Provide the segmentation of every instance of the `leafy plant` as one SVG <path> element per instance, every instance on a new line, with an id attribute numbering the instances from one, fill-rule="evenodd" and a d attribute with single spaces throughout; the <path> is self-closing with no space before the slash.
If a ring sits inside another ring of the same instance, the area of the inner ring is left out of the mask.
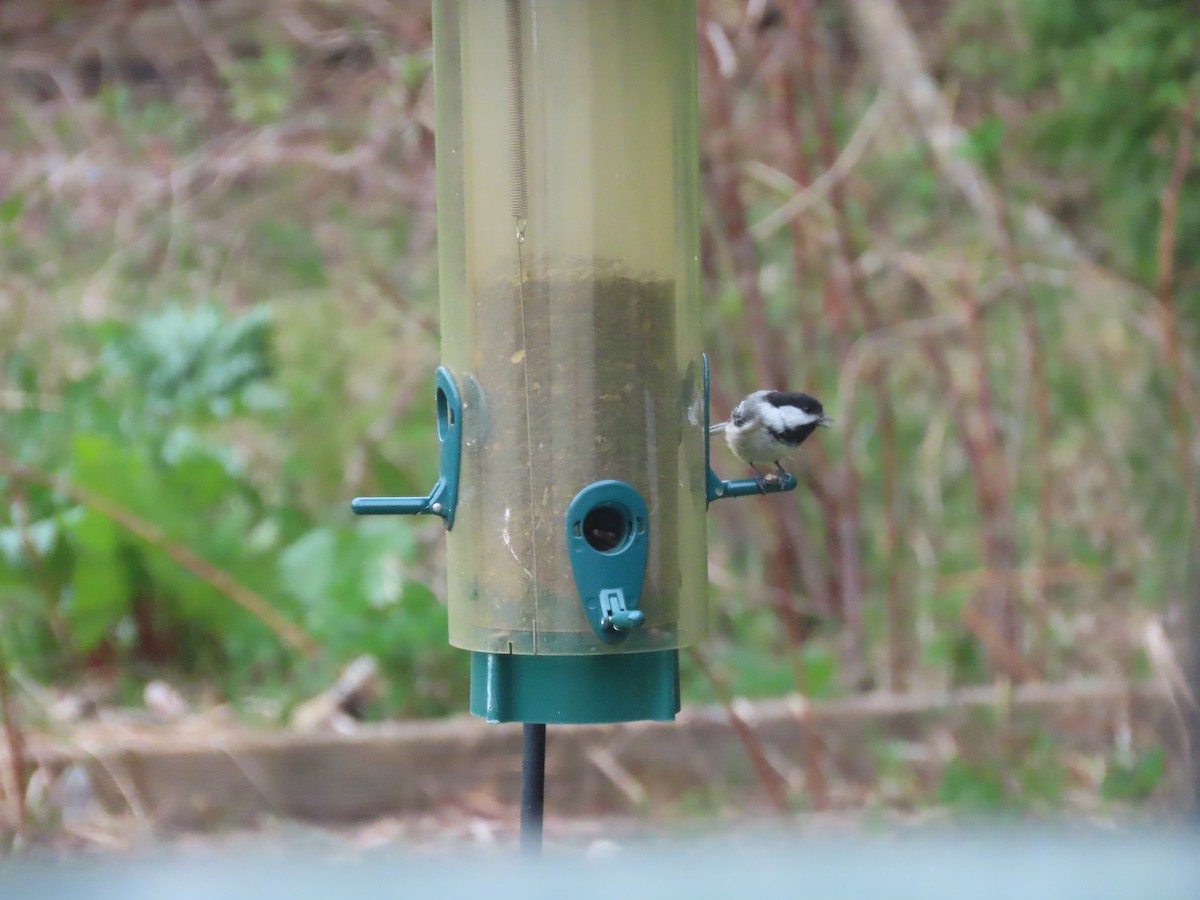
<path id="1" fill-rule="evenodd" d="M 232 114 L 239 121 L 255 125 L 266 125 L 277 121 L 285 115 L 293 102 L 296 92 L 296 67 L 293 53 L 285 47 L 269 46 L 258 55 L 235 59 L 232 64 L 223 68 L 222 75 L 228 87 Z"/>
<path id="2" fill-rule="evenodd" d="M 104 374 L 115 383 L 108 386 L 125 401 L 143 401 L 145 412 L 158 418 L 169 416 L 177 420 L 208 416 L 227 417 L 240 408 L 260 406 L 269 394 L 268 381 L 272 371 L 270 340 L 271 322 L 269 310 L 261 306 L 232 321 L 214 304 L 188 308 L 170 304 L 164 310 L 141 317 L 132 323 L 110 322 L 99 333 L 103 343 L 100 358 Z"/>
<path id="3" fill-rule="evenodd" d="M 461 683 L 461 669 L 445 647 L 445 608 L 424 585 L 408 576 L 418 550 L 410 530 L 345 519 L 319 524 L 281 491 L 265 495 L 245 465 L 239 447 L 221 436 L 231 424 L 266 429 L 287 414 L 287 398 L 273 385 L 272 316 L 262 306 L 234 318 L 213 305 L 170 305 L 127 322 L 107 321 L 75 333 L 77 352 L 94 353 L 98 365 L 62 386 L 63 406 L 55 411 L 23 410 L 4 423 L 11 480 L 21 488 L 22 502 L 9 506 L 0 533 L 1 582 L 27 599 L 5 611 L 5 642 L 16 659 L 37 660 L 39 671 L 63 672 L 107 660 L 164 664 L 201 676 L 229 671 L 234 682 L 253 672 L 283 676 L 297 666 L 296 650 L 318 645 L 323 652 L 316 666 L 304 666 L 301 682 L 315 689 L 345 659 L 364 652 L 376 654 L 391 685 L 390 708 L 437 713 L 454 701 L 446 686 Z M 14 364 L 31 391 L 38 391 L 39 372 Z"/>
<path id="4" fill-rule="evenodd" d="M 1142 750 L 1134 750 L 1118 753 L 1108 760 L 1100 790 L 1101 796 L 1111 801 L 1139 801 L 1148 799 L 1161 782 L 1165 772 L 1166 756 L 1162 747 L 1149 747 Z"/>
<path id="5" fill-rule="evenodd" d="M 1149 284 L 1155 272 L 1160 193 L 1167 180 L 1171 156 L 1181 125 L 1181 113 L 1190 94 L 1200 89 L 1200 18 L 1190 0 L 1020 0 L 1017 7 L 1026 42 L 1019 52 L 996 41 L 997 5 L 975 1 L 960 4 L 955 14 L 964 27 L 955 42 L 954 60 L 964 63 L 974 77 L 991 77 L 1010 94 L 1035 108 L 1008 140 L 1007 155 L 1023 145 L 1032 149 L 1057 180 L 1071 184 L 1086 183 L 1095 200 L 1087 203 L 1094 215 L 1077 216 L 1091 239 L 1104 241 L 1103 250 L 1122 267 Z M 1194 178 L 1184 185 L 1178 230 L 1182 283 L 1195 285 L 1200 269 L 1186 261 L 1200 259 L 1200 184 Z M 971 143 L 974 152 L 982 151 L 1008 130 L 993 116 L 974 130 Z"/>
<path id="6" fill-rule="evenodd" d="M 948 761 L 942 769 L 937 798 L 939 802 L 966 812 L 994 813 L 1004 809 L 1006 804 L 1006 794 L 1002 775 L 997 767 L 956 758 Z"/>

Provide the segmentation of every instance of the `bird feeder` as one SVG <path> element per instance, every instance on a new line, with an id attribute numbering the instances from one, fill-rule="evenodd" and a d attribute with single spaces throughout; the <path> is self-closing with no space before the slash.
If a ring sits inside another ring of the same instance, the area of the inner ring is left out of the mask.
<path id="1" fill-rule="evenodd" d="M 706 508 L 711 499 L 763 491 L 755 480 L 721 481 L 708 466 L 707 367 L 701 351 L 698 271 L 699 219 L 695 9 L 693 0 L 435 0 L 433 8 L 442 366 L 435 376 L 441 478 L 425 498 L 359 498 L 355 512 L 437 514 L 446 527 L 450 643 L 471 652 L 471 711 L 494 722 L 583 723 L 673 718 L 679 709 L 678 651 L 707 632 Z M 768 490 L 795 488 L 786 478 Z"/>

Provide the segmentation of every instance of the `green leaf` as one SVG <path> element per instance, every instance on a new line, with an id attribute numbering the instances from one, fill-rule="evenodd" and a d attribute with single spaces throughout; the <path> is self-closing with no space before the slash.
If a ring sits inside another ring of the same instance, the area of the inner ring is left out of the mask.
<path id="1" fill-rule="evenodd" d="M 973 764 L 961 759 L 950 759 L 942 769 L 938 792 L 939 801 L 944 804 L 969 811 L 984 812 L 996 812 L 1004 807 L 1005 796 L 1003 782 L 998 767 L 991 768 Z"/>
<path id="2" fill-rule="evenodd" d="M 180 493 L 193 508 L 201 510 L 215 509 L 224 501 L 242 494 L 245 490 L 232 455 L 223 448 L 214 448 L 202 441 L 190 430 L 176 429 L 168 435 L 163 445 L 162 454 L 164 461 L 170 465 L 169 479 L 172 485 L 178 486 Z"/>
<path id="3" fill-rule="evenodd" d="M 19 219 L 23 212 L 24 206 L 24 196 L 18 192 L 11 192 L 0 201 L 0 223 L 6 224 L 10 224 Z"/>
<path id="4" fill-rule="evenodd" d="M 328 597 L 333 570 L 336 547 L 336 537 L 332 530 L 325 528 L 317 528 L 306 534 L 292 544 L 279 555 L 278 564 L 281 579 L 285 588 L 310 608 L 316 608 L 325 603 Z"/>
<path id="5" fill-rule="evenodd" d="M 1068 771 L 1062 760 L 1062 750 L 1049 736 L 1042 734 L 1035 737 L 1031 745 L 1022 755 L 1022 761 L 1016 773 L 1020 786 L 1023 801 L 1027 804 L 1047 808 L 1057 808 L 1062 805 L 1063 797 L 1069 782 Z"/>
<path id="6" fill-rule="evenodd" d="M 1003 120 L 993 115 L 983 120 L 971 130 L 967 139 L 958 149 L 959 155 L 976 162 L 990 171 L 994 170 L 999 161 L 1005 137 L 1005 125 Z"/>
<path id="7" fill-rule="evenodd" d="M 321 288 L 329 285 L 321 249 L 311 231 L 299 222 L 267 219 L 258 223 L 251 232 L 255 250 L 263 255 L 264 259 L 280 276 L 289 277 L 299 288 Z"/>
<path id="8" fill-rule="evenodd" d="M 838 660 L 832 649 L 824 644 L 810 643 L 804 649 L 804 665 L 806 673 L 808 695 L 814 697 L 827 697 L 836 690 L 837 684 Z"/>
<path id="9" fill-rule="evenodd" d="M 407 54 L 402 57 L 400 61 L 401 78 L 406 88 L 412 91 L 418 90 L 432 69 L 432 60 L 428 54 Z"/>
<path id="10" fill-rule="evenodd" d="M 1109 761 L 1100 790 L 1101 796 L 1108 800 L 1125 801 L 1145 800 L 1153 793 L 1162 779 L 1165 769 L 1165 753 L 1162 747 L 1152 747 L 1128 757 Z"/>
<path id="11" fill-rule="evenodd" d="M 289 79 L 295 66 L 292 52 L 288 48 L 277 46 L 267 47 L 261 58 L 260 63 L 264 73 L 277 79 Z"/>
<path id="12" fill-rule="evenodd" d="M 72 459 L 71 480 L 79 486 L 111 499 L 140 515 L 145 515 L 159 511 L 169 511 L 170 505 L 164 501 L 161 479 L 148 466 L 134 447 L 121 444 L 109 436 L 92 433 L 82 433 L 75 436 L 71 446 Z"/>
<path id="13" fill-rule="evenodd" d="M 107 343 L 102 363 L 107 374 L 139 389 L 152 412 L 177 418 L 180 412 L 210 412 L 222 417 L 229 414 L 245 390 L 264 381 L 271 373 L 271 322 L 269 310 L 261 306 L 234 320 L 218 307 L 206 305 L 190 309 L 172 306 L 141 318 L 131 327 L 118 327 Z"/>
<path id="14" fill-rule="evenodd" d="M 408 631 L 411 646 L 427 648 L 445 643 L 448 639 L 448 623 L 447 608 L 427 586 L 411 580 L 406 583 L 400 599 L 400 615 Z"/>
<path id="15" fill-rule="evenodd" d="M 71 596 L 66 608 L 66 619 L 76 644 L 85 652 L 96 646 L 130 610 L 131 594 L 127 568 L 120 554 L 121 548 L 117 526 L 96 512 L 88 510 L 70 525 L 76 553 L 71 585 Z"/>
<path id="16" fill-rule="evenodd" d="M 128 85 L 124 84 L 106 85 L 100 90 L 97 99 L 99 104 L 106 114 L 116 121 L 123 119 L 128 115 L 132 105 L 132 92 Z"/>

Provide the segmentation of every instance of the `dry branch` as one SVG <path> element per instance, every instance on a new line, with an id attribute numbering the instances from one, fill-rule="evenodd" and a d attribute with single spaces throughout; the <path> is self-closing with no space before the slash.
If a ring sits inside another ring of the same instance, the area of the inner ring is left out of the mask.
<path id="1" fill-rule="evenodd" d="M 863 618 L 864 580 L 859 474 L 850 454 L 845 453 L 837 478 L 840 494 L 836 507 L 838 557 L 841 588 L 841 607 L 845 630 L 843 663 L 849 682 L 860 688 L 872 681 L 867 670 Z M 853 342 L 851 318 L 853 306 L 864 320 L 877 318 L 876 311 L 855 276 L 853 261 L 855 250 L 847 213 L 844 184 L 840 179 L 830 186 L 830 202 L 834 215 L 833 242 L 835 251 L 830 275 L 825 282 L 839 360 L 847 357 Z M 837 148 L 831 112 L 825 100 L 826 86 L 818 78 L 817 61 L 819 46 L 816 33 L 815 10 L 812 0 L 796 0 L 793 10 L 800 37 L 800 78 L 803 88 L 812 98 L 821 162 L 827 172 L 835 170 L 841 158 Z M 873 387 L 884 405 L 889 404 L 880 371 L 876 368 L 871 374 Z M 848 408 L 843 426 L 845 447 L 853 446 L 854 418 Z"/>
<path id="2" fill-rule="evenodd" d="M 923 334 L 922 345 L 943 389 L 969 464 L 980 518 L 980 550 L 990 576 L 980 593 L 987 602 L 992 620 L 985 625 L 977 612 L 968 606 L 962 620 L 985 648 L 994 666 L 1014 681 L 1026 681 L 1034 674 L 1021 657 L 1017 616 L 1012 605 L 1011 574 L 1015 567 L 1012 508 L 1003 456 L 999 448 L 998 429 L 990 411 L 990 390 L 982 343 L 982 327 L 978 299 L 969 289 L 969 282 L 963 281 L 962 307 L 976 358 L 975 372 L 977 397 L 971 398 L 956 384 L 946 349 L 935 333 Z M 921 268 L 910 267 L 909 274 L 932 298 L 937 296 L 938 286 Z"/>
<path id="3" fill-rule="evenodd" d="M 769 802 L 776 811 L 782 813 L 788 811 L 787 783 L 769 760 L 761 743 L 751 727 L 747 725 L 737 707 L 736 701 L 726 682 L 715 672 L 700 649 L 692 646 L 688 651 L 717 695 L 728 719 L 729 725 L 737 735 Z"/>
<path id="4" fill-rule="evenodd" d="M 972 162 L 959 152 L 968 139 L 966 131 L 957 124 L 936 83 L 927 71 L 921 51 L 902 11 L 894 0 L 845 0 L 859 33 L 861 47 L 879 70 L 881 80 L 899 94 L 910 112 L 914 124 L 932 152 L 939 168 L 999 241 L 1006 239 L 1001 206 L 989 181 Z M 1079 251 L 1074 240 L 1044 212 L 1031 205 L 1021 209 L 1022 226 L 1041 244 L 1054 249 L 1062 256 L 1079 256 Z"/>
<path id="5" fill-rule="evenodd" d="M 964 440 L 975 444 L 977 457 L 975 477 L 982 521 L 981 532 L 984 554 L 990 570 L 1000 577 L 986 591 L 993 618 L 1004 642 L 1016 652 L 1021 645 L 1021 623 L 1013 591 L 1008 588 L 1007 576 L 1015 567 L 1015 542 L 1012 500 L 1013 480 L 1006 466 L 1001 432 L 997 420 L 987 356 L 987 346 L 982 307 L 969 276 L 965 272 L 960 279 L 960 290 L 968 322 L 967 339 L 974 370 L 976 384 L 972 418 L 964 415 L 968 430 L 974 430 L 973 436 L 964 435 Z"/>
<path id="6" fill-rule="evenodd" d="M 759 276 L 758 250 L 750 233 L 746 205 L 741 190 L 731 87 L 722 71 L 722 43 L 715 36 L 724 34 L 715 22 L 710 21 L 699 42 L 699 63 L 702 74 L 707 76 L 707 89 L 704 93 L 711 162 L 707 172 L 710 192 L 720 212 L 720 222 L 747 319 L 747 332 L 755 344 L 755 366 L 756 382 L 764 387 L 786 387 L 786 374 L 780 368 L 786 358 L 777 332 L 768 322 Z"/>
<path id="7" fill-rule="evenodd" d="M 210 57 L 220 67 L 234 57 L 232 48 L 247 49 L 269 45 L 316 49 L 326 56 L 345 53 L 383 32 L 398 14 L 394 3 L 365 0 L 274 0 L 268 16 L 259 0 L 165 0 L 159 3 L 109 2 L 103 17 L 38 15 L 50 8 L 41 0 L 7 0 L 0 4 L 0 38 L 19 43 L 19 51 L 6 58 L 4 68 L 12 72 L 47 58 L 75 65 L 96 57 L 119 69 L 137 61 L 146 61 L 167 71 L 197 57 Z M 340 26 L 355 14 L 365 26 L 352 30 Z"/>
<path id="8" fill-rule="evenodd" d="M 857 28 L 861 50 L 872 60 L 883 82 L 899 95 L 911 116 L 912 125 L 930 149 L 939 169 L 983 222 L 996 242 L 1003 246 L 1012 230 L 1018 230 L 1043 257 L 1074 267 L 1075 273 L 1105 287 L 1114 287 L 1144 299 L 1151 299 L 1141 287 L 1096 263 L 1061 224 L 1035 203 L 1024 203 L 1012 210 L 1008 226 L 1003 203 L 985 174 L 959 150 L 970 140 L 966 131 L 955 120 L 950 107 L 927 70 L 920 48 L 899 4 L 892 0 L 842 0 Z"/>
<path id="9" fill-rule="evenodd" d="M 1194 155 L 1197 107 L 1200 97 L 1200 87 L 1191 94 L 1181 116 L 1180 131 L 1167 183 L 1162 190 L 1160 205 L 1161 212 L 1157 262 L 1156 292 L 1162 324 L 1165 357 L 1173 378 L 1169 414 L 1175 435 L 1177 459 L 1183 490 L 1196 535 L 1200 536 L 1200 500 L 1196 494 L 1196 481 L 1191 448 L 1197 414 L 1196 401 L 1180 344 L 1178 316 L 1174 299 L 1174 280 L 1179 204 L 1185 178 L 1194 163 Z"/>
<path id="10" fill-rule="evenodd" d="M 759 387 L 787 388 L 791 369 L 780 331 L 770 326 L 760 280 L 758 249 L 748 227 L 748 212 L 739 177 L 740 169 L 735 134 L 732 88 L 728 78 L 737 64 L 728 57 L 733 50 L 717 21 L 706 19 L 699 51 L 701 73 L 706 76 L 706 114 L 708 119 L 711 163 L 707 174 L 719 217 L 721 230 L 748 319 L 747 333 L 753 341 L 756 383 Z M 779 608 L 792 607 L 791 596 L 795 591 L 797 572 L 814 597 L 827 597 L 817 556 L 794 503 L 772 503 L 775 550 L 772 580 L 781 599 Z M 822 493 L 817 495 L 828 521 L 834 521 L 831 496 Z"/>
<path id="11" fill-rule="evenodd" d="M 0 651 L 0 714 L 5 738 L 7 759 L 3 760 L 4 769 L 0 774 L 0 794 L 6 799 L 11 810 L 12 828 L 18 840 L 24 840 L 27 823 L 26 782 L 26 742 L 17 714 L 16 704 L 13 698 L 5 656 Z"/>

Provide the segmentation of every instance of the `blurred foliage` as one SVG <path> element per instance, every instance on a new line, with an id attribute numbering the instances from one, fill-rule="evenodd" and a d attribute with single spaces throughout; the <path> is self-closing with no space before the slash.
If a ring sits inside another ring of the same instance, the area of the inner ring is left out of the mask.
<path id="1" fill-rule="evenodd" d="M 336 668 L 363 652 L 378 657 L 387 692 L 374 715 L 438 715 L 466 708 L 466 655 L 447 646 L 441 527 L 434 521 L 353 521 L 347 507 L 353 495 L 424 493 L 437 473 L 431 392 L 438 351 L 428 1 L 396 0 L 383 20 L 366 4 L 314 4 L 312 35 L 280 34 L 267 11 L 245 33 L 215 35 L 230 57 L 192 44 L 174 65 L 142 47 L 157 68 L 152 79 L 108 74 L 93 89 L 66 96 L 34 71 L 5 83 L 5 192 L 0 198 L 0 457 L 34 477 L 0 476 L 0 645 L 5 659 L 44 682 L 172 677 L 199 681 L 239 704 L 265 695 L 289 705 L 327 686 Z M 794 229 L 752 240 L 748 278 L 721 200 L 705 197 L 705 344 L 713 363 L 716 416 L 762 372 L 745 287 L 756 284 L 786 386 L 820 395 L 840 425 L 805 447 L 796 495 L 716 506 L 709 515 L 712 631 L 705 657 L 733 695 L 830 697 L 889 680 L 898 634 L 909 637 L 908 687 L 935 689 L 992 680 L 995 660 L 965 617 L 990 577 L 980 542 L 990 527 L 962 431 L 993 426 L 1011 479 L 1015 582 L 1042 677 L 1138 675 L 1137 617 L 1173 613 L 1188 540 L 1177 476 L 1163 461 L 1168 422 L 1161 358 L 1142 292 L 1101 287 L 1017 236 L 1031 280 L 1027 305 L 1041 336 L 1052 428 L 1045 457 L 1036 442 L 1026 321 L 991 240 L 894 107 L 839 182 L 844 214 L 826 185 Z M 922 41 L 969 134 L 959 153 L 1000 185 L 1013 205 L 1035 198 L 1123 274 L 1151 283 L 1160 193 L 1177 136 L 1182 99 L 1195 84 L 1199 19 L 1185 1 L 959 0 L 923 23 Z M 848 145 L 877 95 L 839 4 L 818 3 L 815 71 L 806 74 L 789 27 L 745 29 L 743 4 L 703 4 L 731 39 L 737 74 L 716 86 L 736 94 L 727 123 L 705 119 L 705 172 L 729 143 L 747 222 L 759 223 L 796 192 L 792 177 L 822 174 L 822 124 L 835 151 Z M 935 801 L 965 811 L 1054 808 L 1073 784 L 1060 743 L 1033 731 L 990 753 L 947 755 L 916 765 L 911 746 L 895 741 L 877 752 L 882 793 L 897 802 Z M 180 546 L 270 605 L 320 645 L 309 658 L 179 560 Z M 969 279 L 980 291 L 994 421 L 959 423 L 953 403 L 978 410 L 974 357 L 962 337 L 961 283 Z M 1164 777 L 1161 750 L 1114 750 L 1098 781 L 1112 802 L 1148 797 Z M 846 574 L 840 544 L 850 474 L 857 478 L 863 621 L 848 623 L 839 604 Z M 1193 304 L 1200 270 L 1200 199 L 1194 174 L 1180 206 L 1180 301 Z M 714 700 L 722 693 L 684 656 L 685 703 Z M 850 288 L 872 299 L 878 322 L 853 309 L 841 334 L 834 302 Z M 934 328 L 949 362 L 943 379 L 921 345 L 921 328 Z M 780 113 L 776 65 L 793 81 L 794 132 Z M 860 637 L 867 678 L 847 674 L 847 637 Z M 895 503 L 887 501 L 887 450 L 896 451 Z M 782 534 L 775 511 L 787 503 L 800 529 Z M 716 445 L 713 465 L 731 476 L 737 464 Z M 1044 490 L 1052 512 L 1043 537 L 1038 525 Z M 892 439 L 881 428 L 885 400 L 894 414 Z M 769 551 L 782 539 L 792 554 L 780 563 Z M 814 98 L 832 107 L 825 124 Z"/>
<path id="2" fill-rule="evenodd" d="M 1200 15 L 1192 0 L 1020 0 L 1015 6 L 982 0 L 957 3 L 953 13 L 962 30 L 951 56 L 969 83 L 983 79 L 1029 114 L 1011 118 L 1011 133 L 997 115 L 984 119 L 980 126 L 994 150 L 1006 138 L 1043 168 L 1038 184 L 1044 189 L 1056 180 L 1069 192 L 1063 199 L 1071 224 L 1115 263 L 1149 285 L 1155 279 L 1160 193 L 1165 185 L 1181 126 L 1181 112 L 1191 94 L 1200 89 Z M 1181 193 L 1178 252 L 1181 293 L 1194 317 L 1200 308 L 1192 297 L 1200 280 L 1200 178 L 1191 177 Z M 1016 30 L 1010 13 L 1017 10 Z"/>
<path id="3" fill-rule="evenodd" d="M 1140 750 L 1127 748 L 1115 754 L 1106 767 L 1104 779 L 1100 791 L 1105 799 L 1113 801 L 1143 801 L 1151 796 L 1162 780 L 1166 770 L 1166 754 L 1161 746 L 1153 746 Z"/>
<path id="4" fill-rule="evenodd" d="M 257 681 L 289 679 L 294 691 L 317 690 L 335 665 L 363 652 L 377 656 L 392 688 L 388 706 L 414 714 L 443 710 L 463 680 L 444 645 L 445 610 L 427 586 L 403 574 L 420 550 L 410 531 L 375 522 L 359 523 L 303 510 L 287 492 L 257 483 L 237 445 L 227 438 L 239 426 L 257 430 L 287 427 L 291 398 L 273 381 L 272 318 L 266 306 L 233 317 L 217 306 L 167 304 L 127 320 L 105 320 L 72 328 L 57 352 L 78 353 L 93 365 L 56 381 L 53 409 L 25 409 L 5 414 L 3 450 L 10 458 L 65 480 L 71 493 L 34 481 L 10 493 L 6 525 L 0 529 L 0 580 L 19 600 L 3 612 L 5 652 L 41 677 L 56 678 L 90 665 L 166 666 L 188 676 L 225 672 L 223 688 L 234 695 L 252 689 Z M 327 658 L 314 668 L 293 657 L 259 621 L 174 560 L 170 546 L 181 544 L 269 601 L 319 643 Z M 45 397 L 44 372 L 34 357 L 18 351 L 7 358 L 7 380 L 30 398 Z M 151 524 L 159 541 L 132 534 L 89 497 L 118 506 L 125 516 Z"/>
<path id="5" fill-rule="evenodd" d="M 222 73 L 228 92 L 232 117 L 240 122 L 260 126 L 278 122 L 286 115 L 295 98 L 297 90 L 294 55 L 286 48 L 270 45 L 257 55 L 237 59 Z"/>

